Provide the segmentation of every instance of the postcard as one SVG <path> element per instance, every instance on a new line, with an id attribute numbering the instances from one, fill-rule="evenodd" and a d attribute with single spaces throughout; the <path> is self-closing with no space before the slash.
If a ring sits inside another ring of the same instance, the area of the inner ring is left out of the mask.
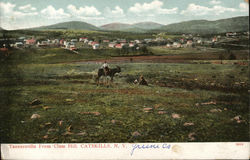
<path id="1" fill-rule="evenodd" d="M 72 1 L 64 0 L 0 0 L 0 106 L 1 159 L 10 159 L 249 159 L 249 7 L 249 0 L 147 0 L 76 0 Z"/>

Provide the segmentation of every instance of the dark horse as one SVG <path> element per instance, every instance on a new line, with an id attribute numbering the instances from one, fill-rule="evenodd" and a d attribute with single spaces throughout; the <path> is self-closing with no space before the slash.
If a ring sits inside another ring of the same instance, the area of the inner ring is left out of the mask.
<path id="1" fill-rule="evenodd" d="M 105 73 L 104 69 L 100 68 L 98 71 L 98 74 L 96 80 L 99 85 L 99 80 L 101 76 L 103 76 L 107 77 L 107 76 L 111 77 L 111 81 L 113 81 L 113 78 L 116 73 L 120 73 L 121 71 L 121 69 L 118 65 L 116 68 L 112 68 L 107 71 L 105 75 Z"/>

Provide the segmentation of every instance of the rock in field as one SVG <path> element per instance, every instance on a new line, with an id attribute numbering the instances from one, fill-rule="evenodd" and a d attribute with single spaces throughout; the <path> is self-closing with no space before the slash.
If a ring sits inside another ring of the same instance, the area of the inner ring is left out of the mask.
<path id="1" fill-rule="evenodd" d="M 69 99 L 65 99 L 66 102 L 74 102 L 74 99 L 73 99 L 67 98 Z"/>
<path id="2" fill-rule="evenodd" d="M 67 131 L 66 132 L 61 135 L 67 136 L 68 135 L 73 135 L 74 133 Z"/>
<path id="3" fill-rule="evenodd" d="M 237 121 L 242 119 L 240 115 L 238 115 L 234 117 L 234 118 L 232 119 Z"/>
<path id="4" fill-rule="evenodd" d="M 59 126 L 62 126 L 63 122 L 61 119 L 58 123 L 59 123 Z"/>
<path id="5" fill-rule="evenodd" d="M 42 137 L 45 139 L 48 139 L 48 135 L 46 135 Z"/>
<path id="6" fill-rule="evenodd" d="M 172 118 L 177 119 L 181 118 L 180 117 L 180 115 L 175 113 L 174 113 L 172 114 Z"/>
<path id="7" fill-rule="evenodd" d="M 211 109 L 210 112 L 213 113 L 218 112 L 222 112 L 222 110 L 220 109 Z"/>
<path id="8" fill-rule="evenodd" d="M 196 138 L 195 139 L 196 133 L 192 132 L 193 133 L 189 133 L 188 137 L 190 141 L 194 141 Z"/>
<path id="9" fill-rule="evenodd" d="M 116 120 L 111 120 L 111 123 L 114 124 L 116 123 Z"/>
<path id="10" fill-rule="evenodd" d="M 201 105 L 216 105 L 216 102 L 215 101 L 211 101 L 209 102 L 201 103 Z"/>
<path id="11" fill-rule="evenodd" d="M 195 124 L 191 122 L 186 122 L 182 125 L 185 126 L 193 126 Z"/>
<path id="12" fill-rule="evenodd" d="M 53 124 L 50 122 L 48 122 L 43 125 L 47 126 Z"/>
<path id="13" fill-rule="evenodd" d="M 154 108 L 143 108 L 144 112 L 149 112 Z"/>
<path id="14" fill-rule="evenodd" d="M 245 121 L 245 119 L 244 121 L 240 115 L 238 115 L 236 116 L 230 120 L 235 121 L 238 123 L 246 122 Z"/>
<path id="15" fill-rule="evenodd" d="M 37 99 L 34 99 L 34 100 L 30 102 L 30 105 L 34 106 L 32 105 L 38 105 L 43 103 Z"/>
<path id="16" fill-rule="evenodd" d="M 134 137 L 141 136 L 141 134 L 137 131 L 136 131 L 132 133 L 133 138 Z"/>
<path id="17" fill-rule="evenodd" d="M 166 114 L 166 111 L 158 111 L 158 114 Z"/>
<path id="18" fill-rule="evenodd" d="M 36 119 L 42 117 L 38 114 L 33 114 L 31 117 L 31 119 Z"/>
<path id="19" fill-rule="evenodd" d="M 49 106 L 44 106 L 43 109 L 46 110 L 53 108 Z"/>

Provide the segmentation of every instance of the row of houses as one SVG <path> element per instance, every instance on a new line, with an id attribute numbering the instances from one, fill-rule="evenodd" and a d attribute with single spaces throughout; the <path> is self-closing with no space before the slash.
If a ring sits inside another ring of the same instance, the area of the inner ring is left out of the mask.
<path id="1" fill-rule="evenodd" d="M 112 48 L 116 48 L 121 49 L 124 47 L 137 47 L 143 44 L 143 45 L 147 45 L 151 44 L 155 42 L 164 42 L 162 43 L 167 45 L 166 46 L 170 48 L 171 47 L 177 48 L 184 47 L 192 47 L 195 45 L 209 44 L 218 42 L 221 38 L 221 36 L 220 35 L 210 38 L 192 37 L 190 39 L 190 35 L 187 36 L 179 39 L 174 41 L 174 40 L 168 38 L 167 40 L 162 38 L 154 38 L 156 39 L 149 38 L 141 40 L 138 40 L 128 41 L 125 39 L 117 39 L 112 41 L 108 40 L 104 40 L 102 41 L 103 45 L 107 45 L 107 47 Z M 87 42 L 88 45 L 93 47 L 93 49 L 97 49 L 100 48 L 100 43 L 95 41 L 88 41 L 88 39 L 84 37 L 84 41 Z"/>
<path id="2" fill-rule="evenodd" d="M 34 38 L 26 39 L 25 37 L 22 37 L 18 38 L 16 41 L 15 39 L 15 43 L 10 44 L 12 48 L 13 47 L 17 47 L 18 48 L 28 46 L 32 46 L 43 47 L 51 45 L 55 45 L 59 44 L 60 41 L 58 39 L 50 40 L 39 41 Z"/>
<path id="3" fill-rule="evenodd" d="M 247 32 L 240 33 L 234 32 L 230 32 L 226 33 L 226 37 L 235 37 L 244 35 L 249 36 L 249 31 Z"/>
<path id="4" fill-rule="evenodd" d="M 182 46 L 187 47 L 191 47 L 194 43 L 198 44 L 202 44 L 203 41 L 201 39 L 193 40 L 196 38 L 192 39 L 186 39 L 182 38 L 177 41 L 173 41 L 170 39 L 166 40 L 159 38 L 155 39 L 151 39 L 147 38 L 149 39 L 128 41 L 125 39 L 120 39 L 114 40 L 110 42 L 110 40 L 102 40 L 102 45 L 110 48 L 114 48 L 121 49 L 125 47 L 130 47 L 130 48 L 134 47 L 138 48 L 138 45 L 145 44 L 149 44 L 153 42 L 159 42 L 166 41 L 166 46 L 169 47 L 174 47 L 178 48 Z M 43 47 L 47 47 L 51 46 L 58 47 L 64 47 L 71 50 L 77 50 L 76 43 L 81 42 L 89 46 L 93 49 L 98 49 L 102 46 L 101 45 L 100 43 L 96 41 L 90 40 L 89 41 L 87 37 L 83 37 L 78 40 L 79 39 L 63 40 L 65 39 L 58 40 L 60 39 L 55 39 L 51 40 L 49 39 L 42 41 L 37 41 L 37 40 L 33 38 L 29 39 L 25 39 L 22 41 L 17 41 L 14 45 L 14 47 L 22 47 L 26 45 L 30 46 Z M 214 37 L 211 42 L 216 42 L 218 38 Z"/>
<path id="5" fill-rule="evenodd" d="M 233 32 L 229 32 L 224 35 L 217 35 L 211 38 L 206 38 L 199 36 L 201 35 L 184 34 L 183 33 L 182 38 L 176 39 L 166 38 L 168 39 L 161 37 L 151 38 L 147 38 L 139 40 L 138 39 L 127 41 L 129 40 L 123 39 L 118 39 L 120 38 L 109 40 L 111 39 L 93 40 L 92 38 L 84 37 L 69 39 L 54 39 L 40 40 L 36 40 L 33 36 L 32 38 L 20 37 L 11 42 L 15 42 L 9 45 L 12 47 L 18 47 L 16 48 L 29 46 L 44 47 L 63 47 L 71 50 L 75 50 L 78 48 L 75 46 L 82 47 L 90 47 L 93 49 L 106 48 L 106 47 L 110 48 L 114 48 L 121 49 L 125 47 L 133 47 L 137 48 L 140 44 L 151 46 L 157 45 L 161 45 L 165 46 L 169 48 L 172 47 L 176 48 L 183 47 L 191 47 L 195 45 L 210 44 L 215 43 L 223 39 L 229 39 L 237 36 L 244 35 L 249 35 L 249 32 L 239 33 Z"/>
<path id="6" fill-rule="evenodd" d="M 124 47 L 133 47 L 136 45 L 134 44 L 142 43 L 138 40 L 127 42 L 127 40 L 125 39 L 117 39 L 112 41 L 107 39 L 101 40 L 103 41 L 98 41 L 88 40 L 87 36 L 79 39 L 79 42 L 82 42 L 88 45 L 89 47 L 90 45 L 93 49 L 97 49 L 101 48 L 101 46 L 105 47 L 114 48 L 122 49 Z"/>
<path id="7" fill-rule="evenodd" d="M 193 47 L 195 45 L 211 44 L 214 43 L 218 42 L 221 38 L 221 36 L 215 36 L 212 38 L 204 38 L 196 37 L 185 39 L 187 38 L 182 38 L 175 41 L 173 41 L 169 40 L 166 45 L 167 48 L 170 48 L 174 47 L 172 48 Z"/>

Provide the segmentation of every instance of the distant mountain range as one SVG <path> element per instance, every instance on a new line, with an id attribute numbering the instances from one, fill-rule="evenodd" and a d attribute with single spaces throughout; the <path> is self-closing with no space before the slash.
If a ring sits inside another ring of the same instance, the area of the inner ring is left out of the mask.
<path id="1" fill-rule="evenodd" d="M 56 24 L 47 26 L 43 26 L 35 28 L 33 28 L 31 29 L 38 30 L 58 30 L 62 29 L 71 30 L 89 30 L 93 31 L 95 30 L 99 30 L 101 29 L 91 24 L 85 22 L 77 21 L 71 21 L 69 22 L 58 23 Z"/>
<path id="2" fill-rule="evenodd" d="M 137 31 L 141 29 L 144 30 L 149 30 L 158 29 L 163 26 L 165 25 L 163 25 L 158 23 L 152 22 L 142 22 L 133 24 L 117 23 L 112 23 L 100 26 L 101 29 L 106 30 L 123 31 Z"/>
<path id="3" fill-rule="evenodd" d="M 105 31 L 115 31 L 132 32 L 136 32 L 140 33 L 145 32 L 153 32 L 151 31 L 157 32 L 180 33 L 193 33 L 206 34 L 219 33 L 232 32 L 249 31 L 249 16 L 242 17 L 237 17 L 213 21 L 203 20 L 196 20 L 188 21 L 177 23 L 167 25 L 163 25 L 158 23 L 150 22 L 142 22 L 133 24 L 117 23 L 112 23 L 104 25 L 98 27 L 88 23 L 79 21 L 75 21 L 65 22 L 47 26 L 43 26 L 35 28 L 29 28 L 32 30 L 58 30 L 62 29 L 71 30 L 85 30 L 96 31 L 100 30 Z"/>
<path id="4" fill-rule="evenodd" d="M 243 17 L 237 17 L 225 19 L 218 20 L 214 21 L 200 20 L 196 20 L 183 22 L 179 23 L 171 24 L 159 28 L 160 31 L 165 31 L 171 33 L 207 33 L 205 34 L 214 33 L 219 33 L 232 32 L 249 31 L 249 16 L 245 16 Z"/>
<path id="5" fill-rule="evenodd" d="M 112 23 L 108 24 L 100 26 L 101 29 L 106 30 L 110 30 L 119 31 L 123 30 L 128 29 L 130 28 L 130 24 L 120 23 Z"/>

